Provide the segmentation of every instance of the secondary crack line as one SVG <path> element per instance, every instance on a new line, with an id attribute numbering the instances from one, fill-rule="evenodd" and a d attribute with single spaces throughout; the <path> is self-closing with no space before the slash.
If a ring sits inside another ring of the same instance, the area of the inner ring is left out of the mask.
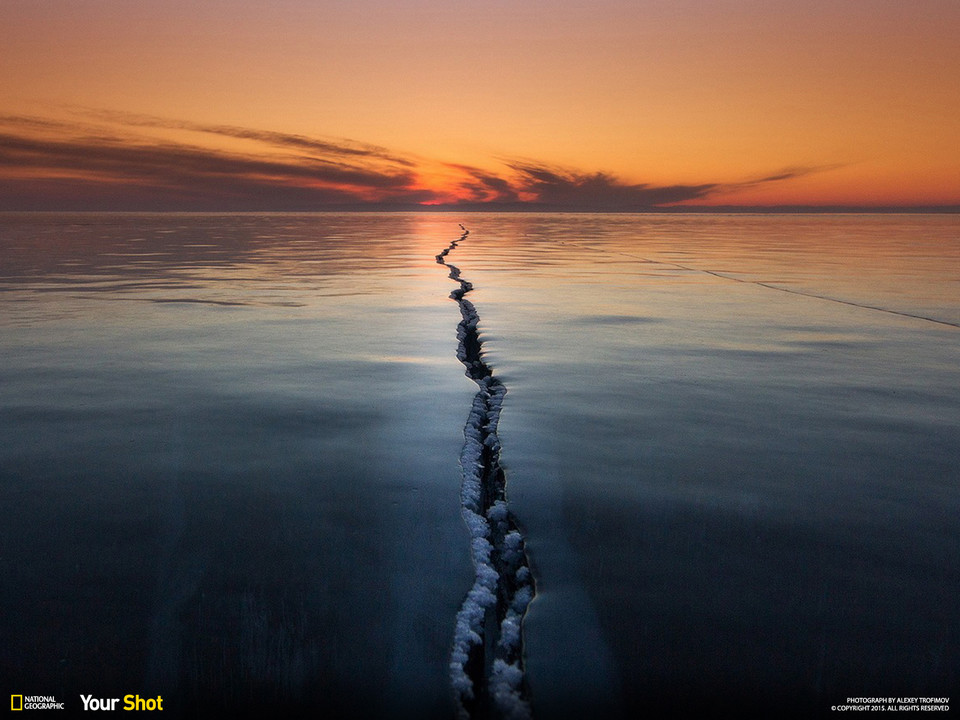
<path id="1" fill-rule="evenodd" d="M 717 271 L 689 266 L 671 261 L 656 260 L 620 251 L 614 250 L 616 254 L 642 261 L 646 263 L 672 267 L 686 271 L 706 274 L 725 280 L 746 284 L 750 284 L 774 291 L 821 300 L 863 309 L 914 319 L 925 321 L 949 327 L 960 328 L 960 323 L 935 318 L 928 316 L 834 297 L 785 287 L 767 282 L 742 278 Z M 596 252 L 603 249 L 588 246 L 568 240 L 566 244 L 573 245 Z"/>
<path id="2" fill-rule="evenodd" d="M 479 316 L 475 307 L 465 296 L 474 286 L 462 277 L 460 269 L 446 261 L 447 255 L 469 236 L 469 231 L 461 224 L 462 235 L 436 256 L 437 263 L 448 268 L 450 278 L 460 286 L 449 294 L 460 308 L 461 320 L 457 328 L 458 345 L 457 356 L 466 368 L 465 374 L 478 385 L 464 429 L 465 440 L 460 459 L 462 472 L 461 513 L 470 534 L 472 559 L 475 569 L 475 580 L 457 615 L 450 665 L 450 674 L 461 719 L 498 718 L 526 720 L 530 717 L 529 692 L 524 674 L 522 620 L 536 591 L 522 535 L 508 507 L 505 494 L 506 478 L 500 463 L 500 444 L 497 429 L 506 388 L 484 361 L 478 329 Z"/>

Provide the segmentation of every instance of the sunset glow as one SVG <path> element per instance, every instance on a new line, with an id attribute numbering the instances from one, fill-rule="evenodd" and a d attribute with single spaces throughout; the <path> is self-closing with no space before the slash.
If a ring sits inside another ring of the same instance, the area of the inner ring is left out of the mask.
<path id="1" fill-rule="evenodd" d="M 502 209 L 634 210 L 690 206 L 800 206 L 903 207 L 960 205 L 960 45 L 960 6 L 952 0 L 826 2 L 676 1 L 524 2 L 314 2 L 283 0 L 266 5 L 246 1 L 197 3 L 173 0 L 136 4 L 113 0 L 83 2 L 10 0 L 0 7 L 0 104 L 0 209 L 286 209 L 460 207 Z"/>

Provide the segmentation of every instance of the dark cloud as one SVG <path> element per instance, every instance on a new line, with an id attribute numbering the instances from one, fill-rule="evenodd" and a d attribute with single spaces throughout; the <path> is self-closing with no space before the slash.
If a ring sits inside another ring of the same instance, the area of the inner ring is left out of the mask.
<path id="1" fill-rule="evenodd" d="M 448 164 L 449 167 L 465 174 L 469 180 L 460 183 L 459 188 L 470 195 L 465 198 L 465 202 L 515 203 L 520 199 L 517 190 L 510 181 L 492 173 L 472 166 L 457 164 Z"/>
<path id="2" fill-rule="evenodd" d="M 503 160 L 504 173 L 449 162 L 444 166 L 458 176 L 453 192 L 424 188 L 415 159 L 378 146 L 224 125 L 212 125 L 118 112 L 81 110 L 84 121 L 75 124 L 24 115 L 0 115 L 0 209 L 116 209 L 307 210 L 333 207 L 411 209 L 427 204 L 440 209 L 588 211 L 595 212 L 629 212 L 675 207 L 681 204 L 764 183 L 782 182 L 839 166 L 796 166 L 743 182 L 664 185 L 626 182 L 606 172 L 585 173 L 528 160 Z M 233 152 L 144 136 L 146 129 L 180 130 L 253 141 L 262 145 L 258 152 Z"/>
<path id="3" fill-rule="evenodd" d="M 473 209 L 513 209 L 612 212 L 639 211 L 705 197 L 720 188 L 720 184 L 684 185 L 664 186 L 626 183 L 607 173 L 583 173 L 528 161 L 506 160 L 505 164 L 511 171 L 508 178 L 467 165 L 447 165 L 467 176 L 458 186 L 465 196 L 455 206 Z"/>
<path id="4" fill-rule="evenodd" d="M 607 173 L 584 174 L 532 163 L 513 162 L 508 165 L 518 174 L 517 191 L 529 196 L 535 196 L 533 203 L 553 208 L 576 210 L 609 211 L 633 211 L 702 198 L 717 190 L 719 186 L 715 184 L 657 186 L 646 184 L 628 184 Z"/>
<path id="5" fill-rule="evenodd" d="M 168 180 L 178 182 L 209 176 L 249 176 L 270 177 L 279 182 L 311 180 L 328 183 L 366 188 L 403 188 L 413 180 L 411 173 L 385 174 L 328 162 L 305 159 L 298 163 L 238 156 L 187 146 L 172 144 L 141 145 L 117 144 L 101 141 L 56 141 L 24 138 L 0 133 L 0 165 L 16 165 L 36 168 L 96 171 L 129 178 Z"/>
<path id="6" fill-rule="evenodd" d="M 199 192 L 193 187 L 68 178 L 33 178 L 18 180 L 0 178 L 0 209 L 33 210 L 134 210 L 157 211 L 176 210 L 187 211 L 230 210 L 280 211 L 287 210 L 314 210 L 329 206 L 352 206 L 356 204 L 356 196 L 333 188 L 284 187 L 245 179 L 230 179 Z"/>
<path id="7" fill-rule="evenodd" d="M 215 209 L 318 209 L 330 205 L 364 205 L 372 203 L 418 203 L 435 199 L 433 194 L 416 188 L 416 176 L 407 163 L 386 162 L 383 154 L 335 151 L 321 157 L 322 144 L 317 144 L 310 155 L 244 155 L 184 144 L 110 135 L 99 129 L 21 116 L 0 117 L 6 131 L 0 130 L 0 173 L 5 179 L 0 209 L 60 207 L 72 197 L 79 199 L 70 206 L 86 203 L 98 208 L 116 204 L 118 209 L 153 208 L 168 201 L 173 209 L 185 206 Z"/>

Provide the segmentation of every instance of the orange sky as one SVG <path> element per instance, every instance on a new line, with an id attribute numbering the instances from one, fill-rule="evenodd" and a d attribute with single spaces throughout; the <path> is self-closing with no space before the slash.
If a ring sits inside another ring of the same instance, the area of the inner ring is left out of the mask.
<path id="1" fill-rule="evenodd" d="M 959 205 L 960 197 L 960 3 L 955 0 L 787 0 L 612 0 L 572 1 L 308 0 L 150 0 L 3 0 L 0 11 L 0 208 L 83 207 L 226 209 L 249 206 L 306 209 L 348 204 L 529 203 L 576 209 L 635 209 L 673 203 L 755 205 Z"/>

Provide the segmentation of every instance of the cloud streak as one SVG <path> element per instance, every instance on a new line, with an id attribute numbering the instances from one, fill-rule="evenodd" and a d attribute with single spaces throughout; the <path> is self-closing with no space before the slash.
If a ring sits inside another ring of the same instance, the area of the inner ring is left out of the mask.
<path id="1" fill-rule="evenodd" d="M 175 144 L 118 144 L 104 140 L 56 141 L 31 139 L 0 133 L 0 165 L 30 167 L 35 169 L 84 171 L 123 179 L 169 183 L 188 182 L 192 179 L 220 180 L 241 177 L 270 179 L 279 184 L 293 184 L 308 182 L 368 189 L 400 189 L 410 185 L 413 176 L 407 172 L 390 174 L 312 159 L 305 159 L 295 163 L 233 155 Z"/>
<path id="2" fill-rule="evenodd" d="M 118 135 L 110 130 L 22 116 L 0 116 L 0 205 L 1 209 L 44 209 L 56 203 L 65 203 L 72 208 L 115 209 L 162 208 L 171 203 L 170 209 L 190 209 L 263 210 L 318 209 L 331 205 L 357 205 L 425 202 L 435 198 L 433 193 L 418 186 L 413 163 L 370 147 L 365 148 L 274 133 L 229 128 L 224 134 L 256 140 L 268 146 L 258 154 L 230 152 L 219 149 L 126 134 Z M 294 154 L 278 152 L 291 147 L 306 151 Z M 180 124 L 173 120 L 162 127 L 173 128 Z"/>
<path id="3" fill-rule="evenodd" d="M 784 182 L 837 166 L 792 167 L 744 182 L 661 185 L 626 182 L 609 173 L 572 170 L 530 160 L 503 159 L 500 172 L 464 164 L 440 163 L 447 175 L 442 182 L 430 169 L 438 164 L 370 144 L 224 125 L 214 125 L 136 114 L 84 109 L 78 112 L 85 122 L 73 123 L 22 115 L 0 116 L 0 209 L 314 210 L 331 209 L 413 209 L 423 206 L 442 209 L 622 212 L 643 211 L 708 199 L 729 191 L 769 183 Z M 196 133 L 213 138 L 250 141 L 244 152 L 170 138 L 170 132 L 151 138 L 150 130 L 174 131 L 174 135 Z"/>
<path id="4" fill-rule="evenodd" d="M 415 163 L 411 160 L 391 153 L 386 149 L 378 146 L 347 140 L 326 140 L 293 134 L 239 127 L 230 125 L 206 124 L 126 112 L 88 109 L 81 111 L 82 115 L 117 123 L 125 126 L 164 129 L 182 130 L 260 142 L 271 146 L 310 151 L 327 156 L 338 156 L 381 160 L 405 167 L 414 167 Z"/>

